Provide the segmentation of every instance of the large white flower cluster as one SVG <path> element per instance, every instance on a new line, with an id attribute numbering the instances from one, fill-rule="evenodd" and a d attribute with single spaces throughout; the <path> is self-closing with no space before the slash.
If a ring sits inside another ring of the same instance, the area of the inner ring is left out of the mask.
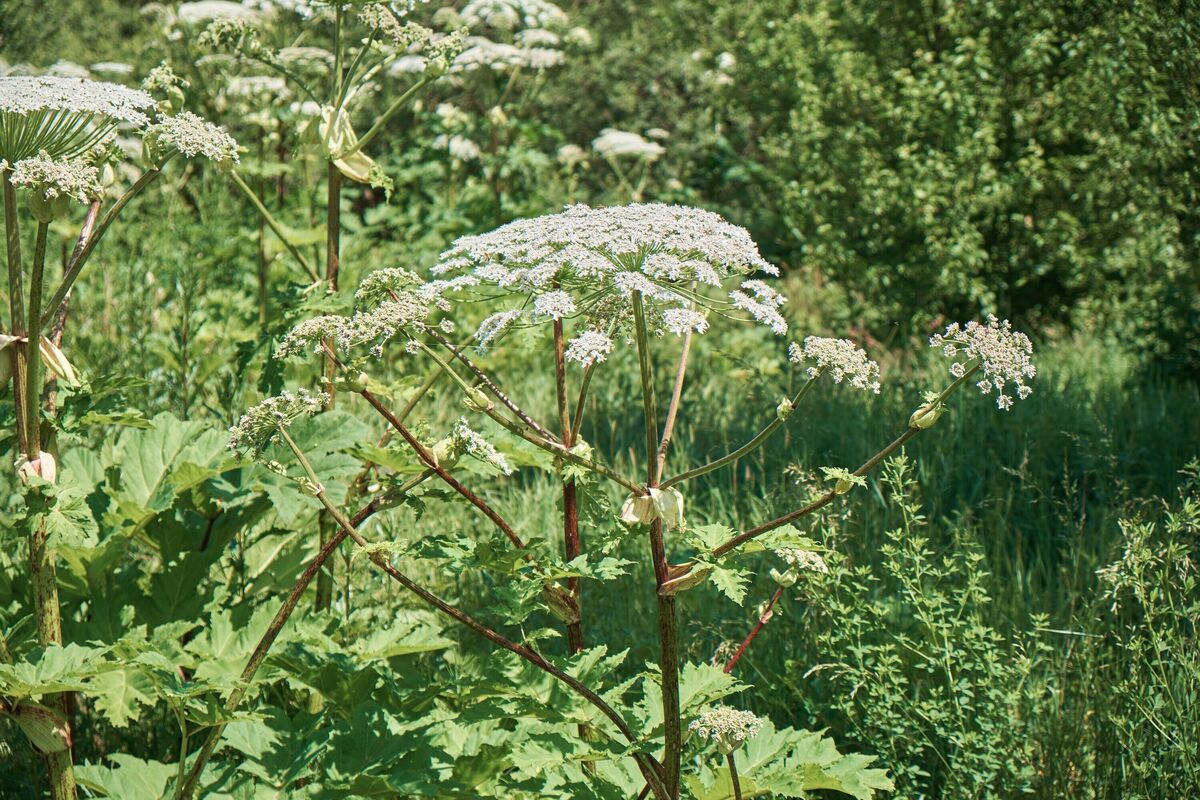
<path id="1" fill-rule="evenodd" d="M 777 276 L 777 269 L 763 259 L 748 232 L 705 210 L 654 203 L 602 208 L 573 205 L 561 213 L 513 222 L 485 234 L 463 237 L 452 244 L 432 270 L 438 291 L 469 290 L 483 295 L 518 298 L 517 306 L 496 312 L 477 329 L 476 340 L 484 346 L 512 327 L 570 318 L 583 328 L 567 347 L 568 357 L 585 365 L 601 360 L 612 350 L 612 336 L 629 328 L 633 295 L 642 299 L 650 328 L 657 334 L 707 331 L 710 313 L 752 318 L 782 335 L 788 327 L 779 310 L 786 299 L 761 280 L 744 278 L 756 272 Z"/>
<path id="2" fill-rule="evenodd" d="M 879 376 L 880 372 L 879 365 L 868 357 L 866 352 L 849 340 L 810 336 L 805 339 L 802 346 L 794 342 L 789 347 L 789 358 L 794 363 L 812 362 L 806 371 L 811 379 L 828 370 L 835 383 L 848 382 L 851 386 L 878 394 L 880 390 Z"/>

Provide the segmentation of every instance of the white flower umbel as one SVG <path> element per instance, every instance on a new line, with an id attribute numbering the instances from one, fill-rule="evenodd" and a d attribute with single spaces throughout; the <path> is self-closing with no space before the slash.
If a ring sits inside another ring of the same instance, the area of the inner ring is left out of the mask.
<path id="1" fill-rule="evenodd" d="M 720 707 L 704 713 L 687 727 L 703 739 L 712 740 L 723 754 L 728 755 L 736 750 L 749 739 L 754 738 L 761 730 L 764 721 L 750 712 L 724 707 Z"/>
<path id="2" fill-rule="evenodd" d="M 61 198 L 82 203 L 88 203 L 102 196 L 103 190 L 99 180 L 99 172 L 96 167 L 81 161 L 65 159 L 61 160 L 52 159 L 44 150 L 35 157 L 19 161 L 14 165 L 10 179 L 14 186 L 26 188 L 40 194 L 47 202 Z"/>
<path id="3" fill-rule="evenodd" d="M 627 157 L 644 158 L 651 161 L 655 160 L 666 152 L 662 145 L 648 140 L 636 133 L 607 128 L 592 142 L 592 146 L 595 151 L 606 157 Z"/>
<path id="4" fill-rule="evenodd" d="M 998 392 L 997 407 L 1002 410 L 1009 410 L 1013 404 L 1013 396 L 1005 392 L 1010 383 L 1016 386 L 1015 394 L 1020 399 L 1026 399 L 1033 391 L 1024 381 L 1036 376 L 1036 367 L 1031 363 L 1032 343 L 1025 334 L 1013 330 L 1008 320 L 1000 321 L 995 315 L 989 315 L 986 325 L 972 320 L 964 325 L 957 323 L 950 324 L 944 332 L 931 337 L 929 346 L 941 349 L 945 356 L 954 360 L 949 369 L 953 377 L 962 378 L 974 364 L 978 364 L 984 376 L 976 385 L 986 395 L 994 388 Z"/>
<path id="5" fill-rule="evenodd" d="M 713 313 L 757 321 L 782 334 L 788 326 L 778 310 L 786 300 L 761 280 L 739 280 L 755 272 L 777 275 L 777 270 L 762 258 L 748 232 L 705 210 L 661 204 L 634 204 L 620 207 L 597 208 L 570 206 L 562 213 L 514 222 L 482 235 L 464 237 L 455 242 L 432 271 L 437 276 L 454 276 L 459 285 L 446 291 L 466 291 L 492 299 L 510 297 L 520 301 L 488 318 L 475 334 L 479 344 L 488 344 L 508 329 L 536 324 L 549 319 L 572 319 L 581 324 L 582 331 L 568 345 L 567 358 L 587 366 L 603 359 L 611 352 L 614 334 L 628 333 L 633 295 L 640 295 L 652 333 L 705 333 Z M 732 293 L 721 291 L 729 280 L 738 280 Z"/>
<path id="6" fill-rule="evenodd" d="M 199 0 L 181 4 L 176 12 L 176 18 L 183 23 L 193 25 L 205 23 L 217 20 L 238 20 L 246 22 L 254 22 L 263 18 L 264 14 L 261 10 L 236 2 L 232 2 L 228 0 Z"/>
<path id="7" fill-rule="evenodd" d="M 522 27 L 527 28 L 559 30 L 565 28 L 569 21 L 568 15 L 558 6 L 546 0 L 472 0 L 461 10 L 461 20 L 473 29 L 481 27 L 487 27 L 503 31 L 512 31 Z"/>
<path id="8" fill-rule="evenodd" d="M 299 418 L 317 413 L 329 400 L 328 394 L 314 393 L 302 388 L 295 392 L 285 391 L 278 396 L 270 397 L 249 409 L 229 431 L 228 447 L 240 455 L 257 459 L 264 448 L 277 439 L 279 431 Z"/>
<path id="9" fill-rule="evenodd" d="M 219 165 L 238 162 L 237 143 L 226 130 L 191 113 L 184 111 L 162 120 L 147 131 L 146 141 L 156 156 L 172 151 L 178 152 L 189 158 L 201 155 Z"/>
<path id="10" fill-rule="evenodd" d="M 111 83 L 75 78 L 43 76 L 31 77 L 0 77 L 0 157 L 12 163 L 35 156 L 42 150 L 55 159 L 79 157 L 109 138 L 119 123 L 125 123 L 142 129 L 150 122 L 146 112 L 154 106 L 154 99 L 146 92 Z"/>
<path id="11" fill-rule="evenodd" d="M 787 549 L 776 549 L 773 553 L 787 564 L 789 568 L 799 571 L 810 571 L 825 574 L 829 572 L 827 564 L 818 552 L 797 548 L 789 548 Z"/>
<path id="12" fill-rule="evenodd" d="M 810 378 L 814 378 L 822 372 L 828 372 L 836 383 L 848 382 L 854 387 L 878 394 L 880 390 L 879 376 L 880 369 L 877 363 L 868 358 L 867 353 L 849 340 L 810 336 L 805 339 L 802 347 L 794 341 L 789 347 L 789 358 L 793 363 L 815 362 L 806 369 Z"/>
<path id="13" fill-rule="evenodd" d="M 470 428 L 465 418 L 460 418 L 452 430 L 452 440 L 468 454 L 480 461 L 494 467 L 506 476 L 511 475 L 513 470 L 503 455 L 479 433 Z"/>

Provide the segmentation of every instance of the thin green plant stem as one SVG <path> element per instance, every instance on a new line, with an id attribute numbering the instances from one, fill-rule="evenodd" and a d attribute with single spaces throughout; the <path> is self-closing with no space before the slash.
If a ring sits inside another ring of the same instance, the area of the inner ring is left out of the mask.
<path id="1" fill-rule="evenodd" d="M 662 476 L 681 401 L 683 385 L 687 367 L 693 330 L 689 329 L 685 335 L 677 368 L 671 397 L 660 443 L 657 452 L 656 475 Z"/>
<path id="2" fill-rule="evenodd" d="M 530 647 L 512 641 L 457 607 L 450 604 L 422 587 L 395 568 L 383 554 L 371 550 L 371 545 L 361 536 L 356 527 L 327 496 L 311 463 L 285 430 L 279 429 L 279 435 L 293 452 L 312 485 L 317 487 L 315 496 L 338 523 L 344 533 L 359 547 L 366 551 L 370 560 L 390 577 L 425 602 L 494 644 L 510 652 L 564 684 L 607 717 L 630 744 L 637 743 L 636 735 L 622 716 L 597 694 L 580 681 L 554 665 Z M 639 753 L 634 756 L 648 780 L 657 773 L 645 754 Z"/>
<path id="3" fill-rule="evenodd" d="M 716 460 L 663 480 L 661 486 L 667 488 L 688 481 L 731 464 L 748 455 L 770 439 L 773 434 L 786 423 L 788 416 L 778 416 L 748 442 L 734 451 Z M 819 376 L 817 375 L 807 381 L 790 401 L 793 411 L 811 390 Z"/>
<path id="4" fill-rule="evenodd" d="M 461 347 L 455 345 L 435 330 L 430 330 L 431 336 L 450 352 L 461 363 L 480 380 L 486 389 L 519 418 L 545 438 L 553 441 L 557 438 L 548 430 L 520 408 L 496 383 L 487 373 L 464 354 Z M 436 363 L 445 364 L 439 358 Z"/>
<path id="5" fill-rule="evenodd" d="M 373 141 L 385 128 L 388 121 L 421 89 L 430 82 L 431 78 L 423 77 L 401 95 L 375 122 L 369 130 L 348 150 L 338 154 L 338 158 L 344 158 L 361 150 Z"/>
<path id="6" fill-rule="evenodd" d="M 261 200 L 236 170 L 230 170 L 230 175 L 234 183 L 245 195 L 256 209 L 263 220 L 307 274 L 315 281 L 320 279 L 316 270 L 309 262 L 288 239 L 280 224 L 265 206 Z"/>
<path id="7" fill-rule="evenodd" d="M 345 531 L 340 531 L 326 543 L 297 580 L 285 601 L 261 638 L 243 670 L 239 683 L 231 692 L 225 703 L 225 708 L 229 713 L 237 709 L 255 675 L 307 589 L 324 564 L 346 537 Z M 192 764 L 187 781 L 176 786 L 174 797 L 178 800 L 191 800 L 205 766 L 215 751 L 226 724 L 222 722 L 213 726 Z M 378 496 L 359 510 L 350 520 L 350 524 L 357 527 L 384 506 L 385 496 Z"/>
<path id="8" fill-rule="evenodd" d="M 142 174 L 128 190 L 121 196 L 107 213 L 79 252 L 69 263 L 61 283 L 42 312 L 41 322 L 44 327 L 54 319 L 75 283 L 83 267 L 99 242 L 125 206 L 146 186 L 161 174 L 161 167 L 174 156 L 170 154 L 158 168 L 153 168 Z"/>
<path id="9" fill-rule="evenodd" d="M 735 536 L 720 545 L 711 552 L 714 557 L 719 557 L 755 537 L 821 509 L 840 495 L 835 491 L 831 490 L 799 509 L 769 521 Z M 908 427 L 904 432 L 856 469 L 852 474 L 860 477 L 867 474 L 894 452 L 924 430 L 916 427 Z M 928 405 L 935 407 L 941 404 L 980 368 L 977 364 L 952 383 L 932 401 Z"/>

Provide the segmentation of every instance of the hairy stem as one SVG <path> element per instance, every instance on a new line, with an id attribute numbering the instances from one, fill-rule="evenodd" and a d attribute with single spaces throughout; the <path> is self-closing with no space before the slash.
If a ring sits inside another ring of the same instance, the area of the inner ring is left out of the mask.
<path id="1" fill-rule="evenodd" d="M 478 509 L 495 524 L 516 547 L 524 548 L 525 544 L 508 523 L 491 506 L 462 484 L 443 467 L 439 465 L 433 453 L 418 440 L 396 415 L 391 412 L 371 391 L 364 389 L 359 393 L 395 429 L 414 451 L 427 468 L 432 469 L 438 477 Z"/>
<path id="2" fill-rule="evenodd" d="M 563 446 L 568 450 L 573 446 L 571 422 L 567 402 L 564 333 L 562 319 L 555 319 L 553 325 L 557 406 Z M 562 493 L 563 501 L 563 526 L 565 560 L 571 561 L 582 553 L 579 528 L 577 488 L 574 479 L 563 481 Z M 584 643 L 581 622 L 577 621 L 568 625 L 568 643 L 572 654 L 583 651 Z M 581 591 L 579 579 L 574 577 L 568 580 L 567 587 L 581 613 Z"/>
<path id="3" fill-rule="evenodd" d="M 463 354 L 462 349 L 451 342 L 435 330 L 431 330 L 430 335 L 447 349 L 459 361 L 483 384 L 485 388 L 520 419 L 546 439 L 552 441 L 556 441 L 556 437 L 519 407 L 511 399 L 486 373 Z M 441 365 L 445 365 L 445 361 L 435 360 Z M 449 371 L 448 366 L 443 367 Z"/>
<path id="4" fill-rule="evenodd" d="M 660 655 L 664 728 L 663 779 L 668 796 L 673 800 L 678 797 L 682 744 L 679 679 L 679 647 L 675 595 L 656 591 L 659 621 Z M 643 305 L 641 295 L 635 291 L 632 298 L 643 399 L 643 409 L 646 432 L 647 488 L 656 488 L 658 481 L 658 452 L 659 442 L 653 372 Z M 650 526 L 650 546 L 657 588 L 661 589 L 669 578 L 662 518 L 655 518 Z"/>
<path id="5" fill-rule="evenodd" d="M 742 800 L 742 796 L 739 778 L 735 760 L 735 756 L 732 752 L 727 755 L 727 762 L 731 780 L 734 800 Z"/>
<path id="6" fill-rule="evenodd" d="M 724 673 L 731 674 L 739 660 L 770 619 L 773 613 L 773 609 L 784 593 L 784 587 L 780 586 L 776 590 L 761 613 L 756 623 L 724 668 Z"/>
<path id="7" fill-rule="evenodd" d="M 367 550 L 370 560 L 390 577 L 425 602 L 494 644 L 512 653 L 561 682 L 597 709 L 615 725 L 624 738 L 632 744 L 636 742 L 636 735 L 622 717 L 597 694 L 577 679 L 555 666 L 530 647 L 512 641 L 457 607 L 448 603 L 413 581 L 393 566 L 383 554 L 370 551 L 370 543 L 364 539 L 353 524 L 329 499 L 321 486 L 319 478 L 308 459 L 286 432 L 280 429 L 280 436 L 292 451 L 312 484 L 317 487 L 316 497 L 340 526 L 342 531 L 354 541 L 356 545 Z M 645 754 L 636 754 L 637 762 L 649 780 L 657 774 Z"/>
<path id="8" fill-rule="evenodd" d="M 332 295 L 337 294 L 340 266 L 340 214 L 342 174 L 331 161 L 327 166 L 326 252 L 325 277 L 327 291 Z M 334 587 L 333 561 L 318 574 L 314 603 L 317 610 L 326 611 L 331 607 Z M 332 408 L 337 399 L 332 380 L 337 375 L 338 365 L 333 353 L 333 342 L 326 339 L 325 346 L 327 353 L 324 363 L 324 371 L 329 399 L 328 408 Z M 322 512 L 318 516 L 319 541 L 322 547 L 335 533 L 337 527 L 327 513 Z M 342 7 L 338 6 L 339 27 Z"/>

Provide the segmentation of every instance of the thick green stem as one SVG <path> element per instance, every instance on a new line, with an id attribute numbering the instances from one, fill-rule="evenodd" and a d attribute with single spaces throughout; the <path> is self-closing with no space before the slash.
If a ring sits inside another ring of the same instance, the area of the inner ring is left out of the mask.
<path id="1" fill-rule="evenodd" d="M 10 172 L 6 170 L 2 172 L 5 217 L 10 322 L 9 333 L 19 339 L 25 335 L 24 282 L 16 193 L 10 179 Z M 19 343 L 14 343 L 5 355 L 12 359 L 12 378 L 13 382 L 15 426 L 22 454 L 28 455 L 24 442 L 27 432 L 24 397 L 26 365 L 26 348 Z"/>
<path id="2" fill-rule="evenodd" d="M 659 615 L 660 661 L 664 728 L 663 780 L 669 799 L 678 798 L 682 745 L 679 678 L 679 647 L 675 595 L 658 591 L 656 595 Z M 634 292 L 633 297 L 633 310 L 643 398 L 643 409 L 646 432 L 647 488 L 654 488 L 658 485 L 659 440 L 653 372 L 643 305 L 641 294 Z M 657 517 L 650 525 L 650 544 L 657 589 L 661 589 L 670 577 L 662 519 Z"/>
<path id="3" fill-rule="evenodd" d="M 33 458 L 41 452 L 41 399 L 43 382 L 41 374 L 41 343 L 42 329 L 38 313 L 41 303 L 48 229 L 49 223 L 38 223 L 36 231 L 35 246 L 31 268 L 31 276 L 29 290 L 29 307 L 26 352 L 25 420 L 26 426 L 27 456 Z"/>
<path id="4" fill-rule="evenodd" d="M 734 752 L 727 755 L 727 761 L 734 798 L 734 800 L 742 800 L 742 796 L 739 777 L 736 765 Z"/>

